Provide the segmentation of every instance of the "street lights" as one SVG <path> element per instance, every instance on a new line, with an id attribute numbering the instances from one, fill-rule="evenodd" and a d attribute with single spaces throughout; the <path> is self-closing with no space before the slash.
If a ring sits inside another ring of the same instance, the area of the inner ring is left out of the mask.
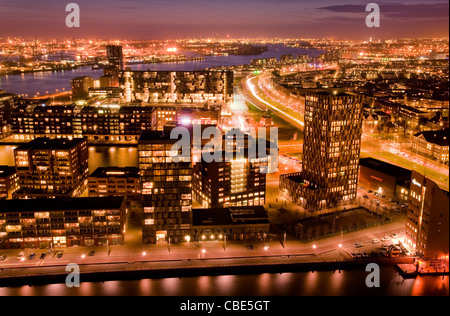
<path id="1" fill-rule="evenodd" d="M 341 259 L 341 255 L 340 255 L 342 247 L 342 244 L 339 244 L 338 247 L 338 261 L 342 260 Z"/>

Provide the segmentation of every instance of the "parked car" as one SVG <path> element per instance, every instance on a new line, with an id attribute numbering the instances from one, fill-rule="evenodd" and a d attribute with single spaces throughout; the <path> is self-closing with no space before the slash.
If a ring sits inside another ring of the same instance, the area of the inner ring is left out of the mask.
<path id="1" fill-rule="evenodd" d="M 63 251 L 59 251 L 57 254 L 57 258 L 62 258 L 63 254 Z"/>
<path id="2" fill-rule="evenodd" d="M 91 255 L 91 257 L 95 255 L 95 251 L 91 251 L 89 254 L 90 257 Z"/>
<path id="3" fill-rule="evenodd" d="M 372 244 L 376 244 L 380 242 L 380 240 L 375 238 L 373 239 L 372 240 Z"/>
<path id="4" fill-rule="evenodd" d="M 368 199 L 369 199 L 369 196 L 365 195 L 364 194 L 363 198 Z"/>
<path id="5" fill-rule="evenodd" d="M 356 252 L 351 252 L 350 254 L 353 259 L 356 259 L 357 257 Z"/>
<path id="6" fill-rule="evenodd" d="M 371 255 L 374 257 L 378 257 L 378 253 L 374 251 L 372 251 Z"/>
<path id="7" fill-rule="evenodd" d="M 368 258 L 368 256 L 367 252 L 362 252 L 362 257 L 364 258 Z"/>
<path id="8" fill-rule="evenodd" d="M 374 202 L 376 205 L 379 205 L 380 203 L 379 199 L 375 199 Z"/>
<path id="9" fill-rule="evenodd" d="M 392 247 L 390 251 L 390 255 L 392 258 L 396 258 L 400 256 L 401 252 L 401 251 L 400 247 L 396 246 L 395 246 L 393 247 Z"/>
<path id="10" fill-rule="evenodd" d="M 393 238 L 398 238 L 401 236 L 399 234 L 395 233 L 390 236 Z"/>
<path id="11" fill-rule="evenodd" d="M 390 237 L 386 236 L 382 238 L 382 241 L 389 241 L 390 239 Z"/>
<path id="12" fill-rule="evenodd" d="M 7 257 L 5 255 L 1 255 L 0 257 L 0 261 L 4 261 Z"/>
<path id="13" fill-rule="evenodd" d="M 383 250 L 382 252 L 381 252 L 383 256 L 388 257 L 389 257 L 389 255 L 388 251 Z"/>
<path id="14" fill-rule="evenodd" d="M 32 260 L 37 256 L 35 255 L 37 254 L 34 253 L 30 254 L 28 259 L 31 260 Z"/>
<path id="15" fill-rule="evenodd" d="M 25 253 L 24 252 L 20 252 L 17 257 L 17 260 L 21 260 L 25 257 Z"/>
<path id="16" fill-rule="evenodd" d="M 390 245 L 385 244 L 384 243 L 381 247 L 382 250 L 386 250 L 387 251 L 389 249 Z"/>
<path id="17" fill-rule="evenodd" d="M 41 260 L 45 259 L 46 255 L 46 253 L 42 253 L 40 257 L 40 261 Z"/>
<path id="18" fill-rule="evenodd" d="M 356 247 L 354 248 L 362 248 L 363 246 L 364 245 L 360 243 L 356 243 L 354 246 Z"/>

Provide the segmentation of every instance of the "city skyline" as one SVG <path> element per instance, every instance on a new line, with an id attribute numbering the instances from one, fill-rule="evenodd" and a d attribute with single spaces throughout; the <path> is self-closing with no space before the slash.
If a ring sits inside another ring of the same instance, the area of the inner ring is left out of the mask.
<path id="1" fill-rule="evenodd" d="M 226 38 L 254 38 L 269 37 L 290 38 L 294 37 L 311 38 L 332 37 L 349 39 L 392 38 L 448 37 L 448 3 L 437 1 L 426 3 L 422 1 L 399 1 L 387 0 L 379 3 L 381 11 L 381 28 L 366 28 L 365 21 L 368 14 L 365 10 L 367 3 L 359 0 L 350 0 L 337 4 L 331 0 L 309 1 L 297 1 L 287 0 L 279 1 L 263 0 L 215 2 L 200 0 L 181 2 L 176 0 L 166 1 L 153 0 L 149 1 L 101 1 L 89 2 L 84 0 L 76 1 L 80 8 L 81 28 L 67 28 L 64 22 L 68 14 L 65 10 L 67 3 L 53 0 L 47 0 L 36 3 L 31 3 L 21 0 L 8 3 L 2 0 L 0 4 L 2 8 L 0 15 L 0 36 L 55 37 L 109 37 L 114 34 L 115 39 L 170 39 L 194 37 L 199 38 L 217 37 Z"/>

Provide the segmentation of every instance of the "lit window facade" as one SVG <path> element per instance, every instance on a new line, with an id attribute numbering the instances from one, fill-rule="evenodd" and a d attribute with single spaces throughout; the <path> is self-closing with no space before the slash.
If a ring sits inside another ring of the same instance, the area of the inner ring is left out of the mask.
<path id="1" fill-rule="evenodd" d="M 58 139 L 38 138 L 28 143 L 20 146 L 14 150 L 15 161 L 16 169 L 19 180 L 20 189 L 13 194 L 13 198 L 44 198 L 67 197 L 75 197 L 81 195 L 87 187 L 88 167 L 88 152 L 87 141 L 84 137 L 71 140 L 65 139 Z"/>
<path id="2" fill-rule="evenodd" d="M 360 95 L 341 94 L 323 91 L 323 92 L 310 93 L 306 94 L 305 111 L 305 126 L 303 152 L 303 170 L 301 174 L 287 175 L 282 175 L 280 181 L 280 189 L 281 193 L 309 211 L 317 211 L 322 209 L 335 207 L 341 204 L 347 203 L 356 199 L 359 170 L 359 159 L 361 144 L 363 114 L 362 110 L 364 97 Z"/>
<path id="3" fill-rule="evenodd" d="M 0 201 L 0 248 L 4 249 L 15 248 L 41 248 L 83 246 L 97 246 L 118 245 L 123 242 L 126 222 L 124 197 L 109 197 L 106 198 L 45 199 L 31 200 L 10 200 Z"/>
<path id="4" fill-rule="evenodd" d="M 180 242 L 185 241 L 185 236 L 189 235 L 192 223 L 192 165 L 190 157 L 181 157 L 181 161 L 175 163 L 172 157 L 180 155 L 178 151 L 173 152 L 172 147 L 178 140 L 170 140 L 170 135 L 163 132 L 151 131 L 142 133 L 139 143 L 139 167 L 141 174 L 141 184 L 143 219 L 143 243 L 169 242 Z"/>

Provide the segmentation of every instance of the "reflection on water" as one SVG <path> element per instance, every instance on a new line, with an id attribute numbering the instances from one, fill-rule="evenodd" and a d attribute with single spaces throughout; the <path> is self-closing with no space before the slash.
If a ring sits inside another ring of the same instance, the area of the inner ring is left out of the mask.
<path id="1" fill-rule="evenodd" d="M 136 147 L 89 147 L 89 168 L 90 172 L 95 171 L 99 167 L 117 166 L 120 167 L 138 167 L 138 151 Z"/>
<path id="2" fill-rule="evenodd" d="M 43 96 L 47 91 L 50 93 L 55 93 L 57 88 L 59 92 L 64 88 L 68 92 L 71 88 L 71 79 L 83 76 L 90 76 L 96 79 L 103 75 L 103 69 L 92 70 L 91 67 L 80 67 L 80 68 L 72 70 L 31 73 L 16 75 L 0 76 L 0 89 L 5 90 L 10 93 L 21 94 L 27 94 L 31 97 L 38 93 Z M 190 71 L 223 66 L 230 66 L 250 64 L 251 59 L 275 57 L 279 59 L 281 55 L 289 54 L 296 55 L 308 54 L 315 57 L 321 53 L 319 51 L 300 48 L 283 47 L 285 45 L 270 45 L 268 50 L 260 55 L 238 56 L 233 55 L 227 56 L 207 56 L 204 61 L 187 62 L 131 65 L 131 69 L 135 70 L 168 71 Z"/>
<path id="3" fill-rule="evenodd" d="M 367 288 L 365 284 L 367 274 L 364 270 L 350 271 L 331 271 L 273 274 L 208 276 L 181 278 L 149 279 L 128 281 L 118 281 L 82 283 L 80 288 L 68 288 L 62 284 L 45 285 L 32 287 L 28 286 L 8 288 L 0 288 L 0 296 L 29 296 L 33 295 L 46 296 L 64 296 L 69 295 L 76 296 L 372 296 L 411 296 L 430 296 L 434 295 L 449 296 L 449 277 L 426 277 L 404 280 L 397 272 L 395 268 L 382 268 L 381 281 L 381 288 Z"/>
<path id="4" fill-rule="evenodd" d="M 15 165 L 14 158 L 14 149 L 18 148 L 16 147 L 18 146 L 12 146 L 0 145 L 0 165 L 4 165 L 13 166 Z"/>

